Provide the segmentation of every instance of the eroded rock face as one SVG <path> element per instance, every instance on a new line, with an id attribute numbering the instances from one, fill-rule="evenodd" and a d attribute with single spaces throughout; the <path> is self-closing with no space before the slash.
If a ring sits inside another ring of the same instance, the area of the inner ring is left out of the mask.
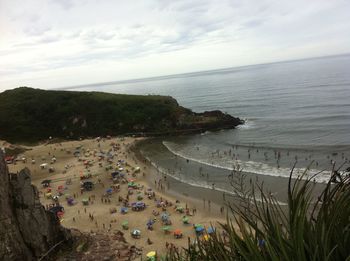
<path id="1" fill-rule="evenodd" d="M 0 152 L 0 260 L 37 260 L 52 247 L 56 244 L 62 241 L 62 244 L 69 242 L 71 239 L 70 232 L 62 227 L 54 214 L 45 210 L 43 206 L 40 204 L 38 190 L 31 183 L 30 173 L 28 169 L 24 169 L 17 174 L 9 174 L 3 156 L 2 152 Z"/>

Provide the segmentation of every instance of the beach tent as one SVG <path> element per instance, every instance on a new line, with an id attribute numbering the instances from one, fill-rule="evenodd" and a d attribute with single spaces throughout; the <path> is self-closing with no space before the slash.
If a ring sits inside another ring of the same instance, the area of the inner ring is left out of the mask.
<path id="1" fill-rule="evenodd" d="M 156 251 L 151 251 L 147 253 L 146 257 L 147 259 L 145 260 L 150 261 L 156 261 L 157 257 L 157 255 Z"/>
<path id="2" fill-rule="evenodd" d="M 134 238 L 140 238 L 141 235 L 141 231 L 137 229 L 133 229 L 131 232 L 131 236 Z"/>

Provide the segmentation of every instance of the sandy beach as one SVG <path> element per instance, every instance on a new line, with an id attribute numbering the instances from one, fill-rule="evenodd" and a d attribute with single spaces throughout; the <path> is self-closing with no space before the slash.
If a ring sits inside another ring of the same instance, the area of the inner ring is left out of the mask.
<path id="1" fill-rule="evenodd" d="M 16 164 L 8 164 L 10 172 L 15 173 L 26 167 L 31 170 L 33 183 L 40 190 L 40 199 L 43 205 L 49 208 L 56 203 L 64 207 L 64 213 L 60 213 L 62 225 L 68 228 L 74 228 L 88 232 L 101 231 L 108 233 L 118 230 L 123 231 L 128 242 L 142 249 L 143 258 L 149 251 L 156 250 L 160 256 L 165 253 L 167 247 L 179 247 L 186 246 L 189 240 L 195 240 L 196 234 L 193 224 L 201 224 L 206 230 L 212 225 L 218 228 L 218 222 L 225 221 L 225 214 L 221 213 L 222 209 L 213 203 L 203 202 L 188 195 L 184 195 L 168 189 L 169 185 L 167 178 L 159 174 L 149 163 L 133 153 L 129 148 L 142 138 L 124 137 L 126 138 L 93 139 L 46 144 L 30 147 L 28 151 L 20 155 Z M 136 210 L 135 202 L 143 202 L 146 206 L 144 210 Z M 87 181 L 93 186 L 91 191 L 82 188 L 82 183 Z M 132 237 L 131 233 L 134 229 L 139 230 L 141 234 L 139 238 Z M 175 230 L 182 232 L 182 237 L 177 239 L 174 235 Z M 45 180 L 51 180 L 49 187 L 45 187 L 41 182 Z M 118 178 L 112 179 L 112 173 L 119 172 Z M 122 224 L 128 222 L 128 229 L 123 229 Z M 127 213 L 123 214 L 121 210 L 127 205 Z M 151 220 L 152 225 L 150 230 L 146 224 Z M 186 216 L 189 224 L 184 224 L 184 216 Z M 172 223 L 167 227 L 165 223 L 170 222 Z M 60 196 L 54 201 L 55 196 Z M 163 222 L 162 218 L 169 221 Z"/>

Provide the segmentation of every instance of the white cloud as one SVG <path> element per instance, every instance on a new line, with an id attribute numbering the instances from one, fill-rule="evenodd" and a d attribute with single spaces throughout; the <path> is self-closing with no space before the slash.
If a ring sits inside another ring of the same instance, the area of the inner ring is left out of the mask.
<path id="1" fill-rule="evenodd" d="M 21 0 L 0 0 L 0 90 L 23 85 L 46 88 L 102 81 L 117 80 L 170 74 L 282 60 L 350 52 L 350 24 L 348 17 L 350 11 L 350 3 L 344 0 L 292 1 L 263 0 L 259 1 L 213 0 L 172 1 L 168 0 L 139 1 L 87 0 Z"/>

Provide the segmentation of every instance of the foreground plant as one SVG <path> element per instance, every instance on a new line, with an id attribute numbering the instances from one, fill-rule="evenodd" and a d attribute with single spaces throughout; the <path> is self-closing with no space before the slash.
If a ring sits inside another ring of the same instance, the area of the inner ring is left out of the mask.
<path id="1" fill-rule="evenodd" d="M 304 180 L 306 173 L 296 179 L 292 179 L 293 169 L 290 175 L 288 187 L 288 199 L 287 206 L 281 206 L 271 193 L 265 191 L 262 186 L 250 185 L 247 190 L 244 176 L 238 180 L 231 180 L 238 199 L 229 206 L 233 216 L 227 219 L 226 223 L 221 225 L 222 233 L 216 232 L 206 240 L 199 238 L 196 243 L 190 243 L 185 250 L 172 249 L 168 252 L 166 260 L 190 261 L 195 260 L 216 260 L 220 261 L 231 260 L 296 260 L 300 261 L 307 260 L 350 260 L 350 176 L 348 172 L 333 171 L 333 175 L 320 194 L 315 197 L 313 177 Z"/>

